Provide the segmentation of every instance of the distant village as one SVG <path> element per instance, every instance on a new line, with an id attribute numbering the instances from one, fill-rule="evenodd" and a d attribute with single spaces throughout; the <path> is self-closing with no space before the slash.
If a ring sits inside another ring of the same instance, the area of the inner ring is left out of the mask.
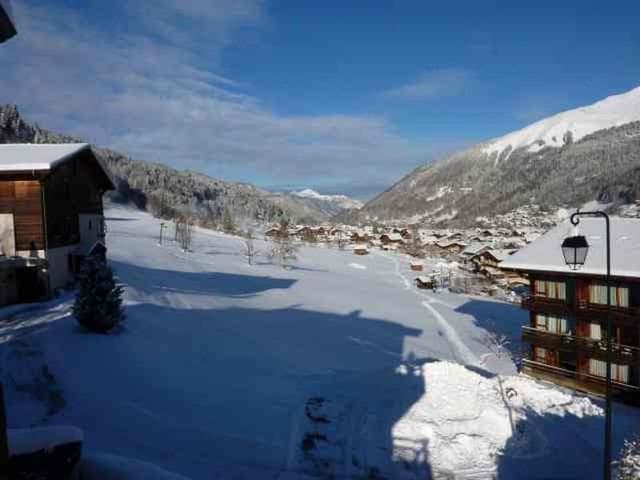
<path id="1" fill-rule="evenodd" d="M 515 272 L 500 269 L 500 265 L 503 260 L 537 238 L 556 224 L 559 220 L 557 212 L 547 212 L 537 205 L 526 205 L 505 214 L 492 217 L 480 217 L 476 219 L 477 227 L 464 229 L 448 228 L 425 228 L 416 224 L 371 225 L 365 226 L 339 225 L 290 225 L 285 232 L 278 224 L 265 229 L 265 238 L 272 238 L 284 235 L 307 244 L 323 244 L 351 251 L 358 256 L 368 255 L 377 251 L 395 252 L 409 256 L 408 267 L 416 273 L 415 283 L 418 288 L 432 289 L 447 288 L 455 292 L 498 297 L 510 301 L 516 301 L 528 291 L 529 281 Z"/>

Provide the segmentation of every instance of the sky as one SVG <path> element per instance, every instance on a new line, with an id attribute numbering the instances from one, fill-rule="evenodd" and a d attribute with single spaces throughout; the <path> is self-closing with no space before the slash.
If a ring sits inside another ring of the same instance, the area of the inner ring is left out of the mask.
<path id="1" fill-rule="evenodd" d="M 118 150 L 137 158 L 197 171 L 226 180 L 248 182 L 273 190 L 313 188 L 323 193 L 344 193 L 366 201 L 417 167 L 475 143 L 505 134 L 554 113 L 581 106 L 640 85 L 640 1 L 479 1 L 339 0 L 12 0 L 19 35 L 0 47 L 0 103 L 17 104 L 24 116 L 46 128 Z"/>

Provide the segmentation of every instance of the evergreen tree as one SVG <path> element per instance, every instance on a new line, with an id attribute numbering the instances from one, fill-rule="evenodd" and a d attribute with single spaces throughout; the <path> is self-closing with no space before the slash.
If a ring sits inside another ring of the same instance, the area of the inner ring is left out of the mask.
<path id="1" fill-rule="evenodd" d="M 81 271 L 78 291 L 72 311 L 79 324 L 91 331 L 99 333 L 105 333 L 112 329 L 124 319 L 124 313 L 122 307 L 122 298 L 123 288 L 115 284 L 112 271 L 103 260 L 88 256 L 84 261 Z"/>
<path id="2" fill-rule="evenodd" d="M 235 224 L 233 218 L 229 209 L 228 208 L 224 210 L 223 217 L 223 231 L 227 233 L 234 233 L 236 228 L 235 229 Z"/>

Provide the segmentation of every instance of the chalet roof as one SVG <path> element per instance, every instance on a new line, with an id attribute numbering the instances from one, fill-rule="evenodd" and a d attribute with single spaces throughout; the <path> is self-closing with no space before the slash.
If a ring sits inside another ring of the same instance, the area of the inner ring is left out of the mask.
<path id="1" fill-rule="evenodd" d="M 79 143 L 77 144 L 4 144 L 0 145 L 0 171 L 21 171 L 50 170 L 61 163 L 82 151 L 91 147 L 85 143 Z"/>
<path id="2" fill-rule="evenodd" d="M 462 253 L 466 255 L 475 255 L 479 253 L 484 249 L 490 248 L 490 246 L 484 243 L 477 242 L 479 243 L 473 243 L 469 245 L 464 249 Z"/>
<path id="3" fill-rule="evenodd" d="M 579 232 L 586 237 L 590 246 L 585 265 L 579 270 L 571 270 L 566 266 L 561 250 L 562 240 L 571 234 L 571 226 L 569 222 L 562 223 L 517 252 L 501 263 L 501 267 L 516 270 L 545 271 L 552 272 L 571 273 L 579 275 L 602 275 L 606 274 L 605 222 L 599 218 L 580 218 Z M 640 278 L 640 220 L 616 217 L 611 217 L 611 254 L 612 272 L 613 276 Z"/>
<path id="4" fill-rule="evenodd" d="M 22 172 L 49 171 L 57 166 L 83 152 L 87 152 L 86 158 L 90 159 L 96 162 L 102 174 L 102 181 L 107 190 L 116 188 L 110 173 L 93 153 L 89 144 L 83 143 L 73 144 L 0 144 L 0 172 Z"/>
<path id="5" fill-rule="evenodd" d="M 12 37 L 17 33 L 14 22 L 12 16 L 11 5 L 8 0 L 0 0 L 0 44 Z"/>

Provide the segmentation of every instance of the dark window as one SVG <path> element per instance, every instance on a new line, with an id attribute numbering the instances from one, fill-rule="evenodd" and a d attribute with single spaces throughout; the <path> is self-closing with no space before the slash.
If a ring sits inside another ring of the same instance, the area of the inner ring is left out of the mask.
<path id="1" fill-rule="evenodd" d="M 89 220 L 88 225 L 88 229 L 91 230 L 92 228 L 92 222 L 93 221 Z"/>

